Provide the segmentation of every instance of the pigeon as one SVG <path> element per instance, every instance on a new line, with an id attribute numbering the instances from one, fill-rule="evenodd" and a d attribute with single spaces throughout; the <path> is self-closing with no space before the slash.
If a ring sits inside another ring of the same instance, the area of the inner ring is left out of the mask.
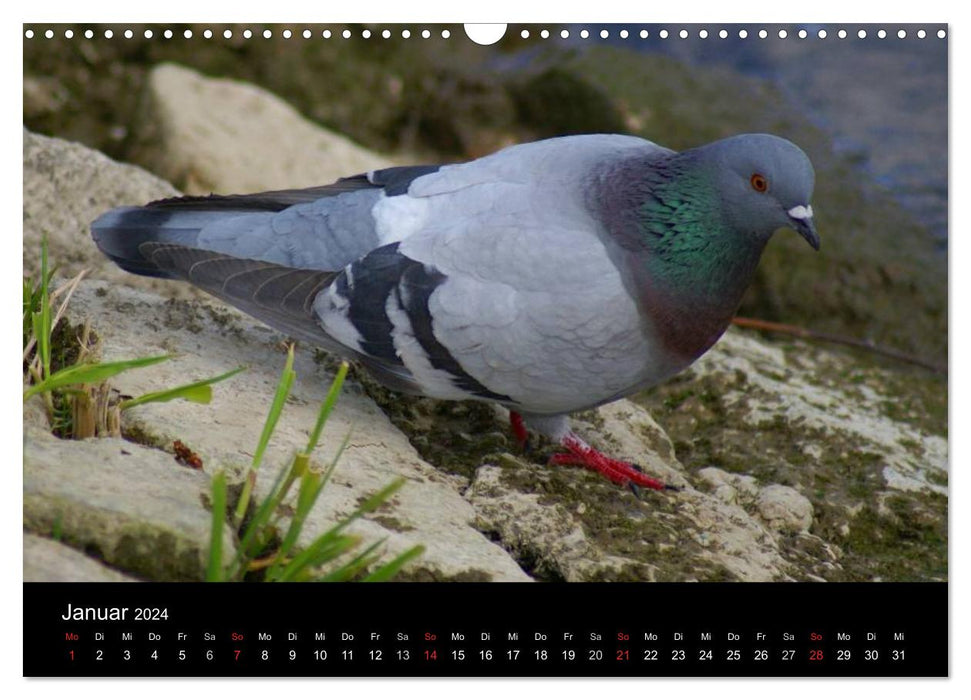
<path id="1" fill-rule="evenodd" d="M 779 228 L 790 228 L 819 250 L 811 203 L 815 176 L 809 157 L 792 142 L 770 134 L 742 134 L 678 153 L 633 135 L 592 134 L 560 137 L 516 145 L 466 163 L 382 168 L 316 187 L 236 195 L 186 196 L 108 211 L 91 224 L 93 239 L 102 252 L 123 269 L 136 274 L 185 280 L 282 332 L 361 363 L 379 381 L 393 390 L 440 399 L 492 401 L 509 409 L 513 433 L 524 447 L 531 429 L 563 447 L 550 462 L 584 466 L 620 485 L 658 489 L 671 488 L 633 464 L 603 455 L 571 430 L 568 416 L 657 385 L 691 365 L 719 339 L 733 318 L 769 239 Z"/>

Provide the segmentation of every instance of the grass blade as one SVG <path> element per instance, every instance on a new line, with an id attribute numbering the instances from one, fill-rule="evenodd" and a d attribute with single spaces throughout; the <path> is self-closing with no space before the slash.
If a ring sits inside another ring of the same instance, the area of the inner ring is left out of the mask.
<path id="1" fill-rule="evenodd" d="M 65 368 L 48 377 L 43 381 L 28 388 L 24 393 L 24 401 L 38 393 L 51 391 L 66 386 L 78 384 L 93 384 L 98 383 L 127 370 L 148 366 L 170 359 L 170 355 L 159 356 L 112 362 L 76 365 Z M 38 342 L 39 350 L 42 344 Z"/>
<path id="2" fill-rule="evenodd" d="M 46 381 L 50 376 L 51 332 L 52 334 L 50 301 L 49 296 L 50 292 L 49 288 L 50 278 L 48 274 L 48 246 L 46 234 L 42 239 L 41 296 L 40 311 L 34 318 L 34 331 L 37 342 L 43 370 L 42 375 Z"/>
<path id="3" fill-rule="evenodd" d="M 266 419 L 252 464 L 244 482 L 243 490 L 235 513 L 237 522 L 241 522 L 248 508 L 251 495 L 255 482 L 255 473 L 260 465 L 271 436 L 274 431 L 296 376 L 293 369 L 294 357 L 294 347 L 291 343 L 288 349 L 287 358 L 284 369 L 281 375 L 271 407 Z"/>
<path id="4" fill-rule="evenodd" d="M 384 582 L 389 580 L 399 573 L 400 569 L 408 562 L 424 553 L 425 549 L 424 545 L 417 545 L 402 553 L 390 561 L 380 567 L 361 580 L 365 582 Z"/>
<path id="5" fill-rule="evenodd" d="M 349 366 L 348 362 L 343 361 L 332 383 L 327 396 L 320 409 L 315 426 L 310 436 L 306 451 L 308 455 L 312 454 L 318 443 L 324 426 L 333 408 L 336 404 L 338 397 L 348 372 Z"/>
<path id="6" fill-rule="evenodd" d="M 222 564 L 222 549 L 223 529 L 226 520 L 227 502 L 227 487 L 225 473 L 220 470 L 213 475 L 211 483 L 212 497 L 212 521 L 210 537 L 209 560 L 205 581 L 214 582 L 225 580 Z"/>
<path id="7" fill-rule="evenodd" d="M 315 580 L 319 582 L 333 582 L 348 581 L 365 569 L 379 560 L 380 555 L 375 553 L 379 546 L 383 545 L 385 538 L 373 543 L 360 553 L 348 562 L 316 579 Z"/>
<path id="8" fill-rule="evenodd" d="M 238 368 L 212 378 L 202 380 L 163 391 L 146 393 L 138 397 L 121 402 L 119 406 L 120 410 L 125 410 L 142 404 L 166 402 L 176 399 L 182 399 L 196 403 L 207 404 L 211 401 L 212 393 L 211 385 L 229 378 L 243 371 L 245 367 Z"/>

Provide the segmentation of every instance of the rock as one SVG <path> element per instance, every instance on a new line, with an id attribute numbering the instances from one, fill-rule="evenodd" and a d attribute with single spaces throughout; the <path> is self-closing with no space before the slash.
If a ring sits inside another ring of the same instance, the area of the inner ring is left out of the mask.
<path id="1" fill-rule="evenodd" d="M 179 439 L 201 458 L 208 474 L 221 467 L 236 473 L 249 465 L 284 362 L 283 336 L 232 309 L 201 302 L 173 301 L 123 287 L 108 287 L 86 280 L 80 285 L 71 302 L 69 319 L 89 318 L 100 339 L 105 361 L 173 352 L 175 359 L 146 369 L 117 375 L 111 384 L 122 393 L 133 396 L 220 374 L 242 364 L 248 371 L 214 387 L 212 403 L 205 405 L 177 401 L 136 407 L 123 413 L 123 430 L 156 447 L 168 450 Z M 428 551 L 407 570 L 407 577 L 425 580 L 476 580 L 521 581 L 529 579 L 508 554 L 473 527 L 475 512 L 459 493 L 455 480 L 429 466 L 353 380 L 349 380 L 325 429 L 314 461 L 326 465 L 347 433 L 352 435 L 333 476 L 307 520 L 301 542 L 305 544 L 357 508 L 362 499 L 401 476 L 407 483 L 384 508 L 348 528 L 369 543 L 385 537 L 389 557 L 419 543 Z M 333 377 L 331 361 L 318 362 L 308 348 L 298 351 L 295 368 L 298 377 L 258 475 L 256 498 L 266 494 L 278 472 L 297 449 L 304 446 Z M 174 464 L 172 456 L 154 449 L 158 459 Z M 199 475 L 205 492 L 208 479 Z"/>
<path id="2" fill-rule="evenodd" d="M 101 214 L 116 206 L 145 204 L 150 201 L 180 194 L 171 185 L 135 166 L 119 163 L 82 145 L 34 134 L 24 130 L 23 135 L 23 258 L 25 271 L 36 277 L 40 268 L 41 237 L 47 236 L 51 265 L 56 264 L 61 276 L 72 276 L 85 269 L 89 275 L 108 282 L 156 290 L 181 298 L 195 298 L 200 294 L 188 286 L 154 278 L 136 277 L 119 269 L 99 251 L 90 237 L 90 223 Z"/>
<path id="3" fill-rule="evenodd" d="M 64 542 L 96 555 L 108 564 L 143 577 L 165 581 L 202 580 L 208 560 L 211 515 L 203 504 L 210 480 L 203 474 L 178 465 L 169 454 L 119 439 L 61 440 L 43 430 L 27 427 L 24 448 L 24 526 L 27 531 L 47 536 L 59 531 Z M 226 564 L 234 553 L 233 543 L 227 532 L 222 546 Z"/>
<path id="4" fill-rule="evenodd" d="M 781 552 L 803 574 L 830 580 L 936 580 L 947 575 L 948 445 L 946 435 L 946 380 L 920 370 L 892 371 L 866 363 L 866 356 L 847 355 L 803 343 L 769 344 L 750 333 L 731 329 L 705 357 L 668 383 L 636 397 L 671 438 L 680 461 L 717 499 L 737 504 L 781 536 Z"/>
<path id="5" fill-rule="evenodd" d="M 132 129 L 133 143 L 129 158 L 174 183 L 190 194 L 229 193 L 249 193 L 257 191 L 322 185 L 343 177 L 390 165 L 390 161 L 310 122 L 273 94 L 248 83 L 206 77 L 195 71 L 173 64 L 163 64 L 154 68 L 148 77 L 143 103 Z"/>
<path id="6" fill-rule="evenodd" d="M 809 530 L 813 521 L 813 509 L 810 501 L 793 488 L 781 485 L 773 484 L 762 489 L 758 498 L 757 505 L 760 516 L 765 520 L 771 529 L 781 531 L 805 532 Z"/>
<path id="7" fill-rule="evenodd" d="M 23 582 L 133 582 L 137 579 L 119 572 L 61 542 L 31 534 L 25 534 L 23 540 Z"/>

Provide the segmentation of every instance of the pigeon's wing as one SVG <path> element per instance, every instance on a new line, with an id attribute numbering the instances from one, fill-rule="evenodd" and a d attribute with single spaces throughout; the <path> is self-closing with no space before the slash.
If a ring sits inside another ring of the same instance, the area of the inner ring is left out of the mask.
<path id="1" fill-rule="evenodd" d="M 335 272 L 291 268 L 264 261 L 238 258 L 221 253 L 176 245 L 149 242 L 142 244 L 141 251 L 145 258 L 172 277 L 185 280 L 290 336 L 364 362 L 379 379 L 392 388 L 410 393 L 421 393 L 421 389 L 414 381 L 407 368 L 394 358 L 389 361 L 381 357 L 342 343 L 329 335 L 322 327 L 314 309 L 315 300 L 341 275 Z"/>
<path id="2" fill-rule="evenodd" d="M 414 181 L 405 195 L 389 199 L 408 234 L 354 262 L 319 296 L 313 307 L 327 333 L 359 352 L 403 365 L 426 394 L 442 398 L 483 398 L 545 414 L 573 410 L 585 394 L 595 399 L 624 389 L 642 368 L 643 342 L 639 314 L 601 240 L 599 225 L 585 199 L 598 165 L 631 149 L 657 148 L 635 137 L 567 137 L 521 146 L 460 166 L 448 166 Z"/>
<path id="3" fill-rule="evenodd" d="M 173 244 L 304 269 L 336 270 L 394 238 L 394 233 L 375 218 L 374 205 L 403 194 L 414 180 L 438 170 L 439 166 L 411 166 L 383 169 L 343 179 L 327 186 L 266 192 L 244 195 L 214 195 L 202 197 L 179 197 L 156 201 L 141 207 L 122 207 L 104 214 L 92 224 L 92 235 L 99 248 L 122 268 L 138 274 L 164 276 L 166 272 L 154 266 L 141 255 L 140 246 L 147 242 Z"/>

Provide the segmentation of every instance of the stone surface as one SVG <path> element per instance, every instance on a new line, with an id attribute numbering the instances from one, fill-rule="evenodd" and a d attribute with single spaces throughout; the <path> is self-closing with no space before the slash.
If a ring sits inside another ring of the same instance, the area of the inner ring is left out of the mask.
<path id="1" fill-rule="evenodd" d="M 60 531 L 63 543 L 94 554 L 114 567 L 151 579 L 167 581 L 202 580 L 208 560 L 211 515 L 204 505 L 209 481 L 205 474 L 180 466 L 170 454 L 122 440 L 106 438 L 81 441 L 60 440 L 43 429 L 27 426 L 24 447 L 24 526 L 27 531 L 47 536 Z M 226 563 L 233 554 L 233 543 L 227 531 L 223 546 Z"/>
<path id="2" fill-rule="evenodd" d="M 509 455 L 499 459 L 500 465 L 479 468 L 468 494 L 479 515 L 481 526 L 510 548 L 528 571 L 545 580 L 637 580 L 664 581 L 723 580 L 764 581 L 801 578 L 800 572 L 783 557 L 782 541 L 757 516 L 742 507 L 693 488 L 682 464 L 675 458 L 666 436 L 644 409 L 629 401 L 620 401 L 598 412 L 585 414 L 575 422 L 578 432 L 594 445 L 641 465 L 647 472 L 681 487 L 682 491 L 646 492 L 640 498 L 597 475 L 578 469 L 530 464 Z"/>
<path id="3" fill-rule="evenodd" d="M 672 441 L 679 459 L 702 487 L 725 502 L 738 504 L 781 536 L 782 551 L 801 571 L 833 580 L 937 580 L 947 577 L 948 448 L 946 414 L 946 381 L 923 370 L 882 367 L 866 355 L 853 355 L 799 342 L 766 343 L 752 333 L 730 330 L 705 357 L 669 383 L 635 398 L 650 410 Z M 838 569 L 832 567 L 832 554 L 840 551 Z"/>
<path id="4" fill-rule="evenodd" d="M 211 78 L 177 64 L 162 64 L 153 69 L 148 78 L 143 103 L 132 129 L 134 144 L 130 152 L 131 159 L 174 183 L 190 194 L 229 193 L 247 193 L 270 189 L 316 186 L 347 176 L 390 165 L 388 160 L 310 122 L 279 98 L 254 85 L 231 80 Z"/>
<path id="5" fill-rule="evenodd" d="M 170 184 L 137 167 L 116 162 L 98 152 L 78 144 L 23 131 L 23 256 L 25 272 L 35 275 L 39 272 L 41 238 L 47 236 L 50 260 L 57 265 L 61 276 L 70 277 L 83 270 L 102 280 L 161 291 L 168 295 L 192 298 L 200 295 L 185 285 L 144 277 L 136 278 L 118 268 L 100 253 L 90 237 L 90 223 L 107 210 L 117 206 L 145 204 L 150 201 L 180 194 Z"/>
<path id="6" fill-rule="evenodd" d="M 813 511 L 811 502 L 791 487 L 774 484 L 766 487 L 760 491 L 757 502 L 759 515 L 764 519 L 772 530 L 804 532 L 808 531 L 812 524 L 813 518 Z"/>
<path id="7" fill-rule="evenodd" d="M 285 359 L 283 336 L 229 308 L 201 302 L 168 300 L 132 289 L 83 281 L 72 299 L 69 319 L 89 318 L 100 337 L 103 360 L 173 353 L 172 361 L 115 376 L 111 384 L 123 394 L 133 396 L 220 374 L 243 364 L 248 370 L 214 387 L 212 403 L 203 405 L 177 401 L 136 407 L 123 413 L 123 430 L 160 449 L 171 450 L 174 440 L 180 440 L 200 457 L 207 472 L 224 467 L 238 474 L 250 462 Z M 347 433 L 351 438 L 329 483 L 306 523 L 304 544 L 356 509 L 362 499 L 401 476 L 407 481 L 389 504 L 348 530 L 371 541 L 387 537 L 385 548 L 390 556 L 419 543 L 427 547 L 425 555 L 411 566 L 408 576 L 421 579 L 528 580 L 509 555 L 472 526 L 476 514 L 459 493 L 453 478 L 441 473 L 423 461 L 406 439 L 351 379 L 325 429 L 314 461 L 326 465 Z M 264 495 L 292 453 L 305 445 L 331 381 L 333 362 L 317 362 L 311 349 L 298 350 L 295 368 L 297 379 L 258 476 L 256 497 Z M 157 458 L 174 462 L 171 456 L 154 449 Z"/>
<path id="8" fill-rule="evenodd" d="M 31 534 L 25 534 L 23 540 L 23 582 L 101 582 L 108 583 L 137 581 L 137 579 L 119 572 L 69 546 L 54 540 Z"/>

